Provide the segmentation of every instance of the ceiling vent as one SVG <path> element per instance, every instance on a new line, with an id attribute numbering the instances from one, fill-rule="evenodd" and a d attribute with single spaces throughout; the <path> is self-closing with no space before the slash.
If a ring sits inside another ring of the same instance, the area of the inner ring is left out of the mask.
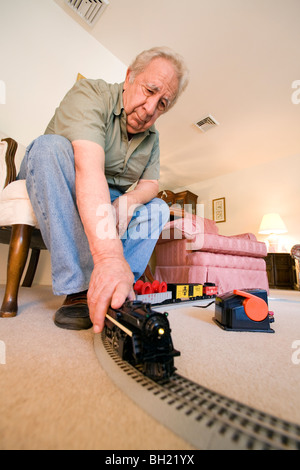
<path id="1" fill-rule="evenodd" d="M 64 0 L 89 26 L 94 26 L 94 25 L 109 3 L 109 0 Z"/>
<path id="2" fill-rule="evenodd" d="M 202 119 L 196 123 L 195 124 L 202 132 L 206 132 L 212 128 L 220 124 L 216 121 L 216 120 L 212 115 L 208 115 L 208 116 Z"/>

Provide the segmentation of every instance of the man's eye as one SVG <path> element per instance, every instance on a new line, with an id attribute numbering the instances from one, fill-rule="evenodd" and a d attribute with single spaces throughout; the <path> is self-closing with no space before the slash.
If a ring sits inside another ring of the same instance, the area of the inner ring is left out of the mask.
<path id="1" fill-rule="evenodd" d="M 167 105 L 165 101 L 161 101 L 158 103 L 158 107 L 160 111 L 165 111 L 167 107 Z"/>
<path id="2" fill-rule="evenodd" d="M 151 88 L 143 87 L 144 93 L 146 96 L 149 96 L 153 94 L 153 90 L 149 89 Z"/>

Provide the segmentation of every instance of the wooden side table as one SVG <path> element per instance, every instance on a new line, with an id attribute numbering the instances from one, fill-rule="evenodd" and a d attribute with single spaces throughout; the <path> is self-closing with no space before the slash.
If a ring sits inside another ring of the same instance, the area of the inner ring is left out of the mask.
<path id="1" fill-rule="evenodd" d="M 272 288 L 293 289 L 293 269 L 294 261 L 289 253 L 269 253 L 265 259 L 266 260 L 268 280 L 269 282 L 269 287 Z"/>

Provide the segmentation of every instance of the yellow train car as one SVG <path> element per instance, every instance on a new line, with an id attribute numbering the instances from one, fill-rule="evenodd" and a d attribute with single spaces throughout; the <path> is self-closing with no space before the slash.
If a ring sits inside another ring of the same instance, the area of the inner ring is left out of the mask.
<path id="1" fill-rule="evenodd" d="M 201 284 L 169 284 L 168 282 L 168 291 L 172 291 L 172 297 L 173 301 L 188 300 L 196 299 L 204 297 L 203 296 L 203 285 Z"/>

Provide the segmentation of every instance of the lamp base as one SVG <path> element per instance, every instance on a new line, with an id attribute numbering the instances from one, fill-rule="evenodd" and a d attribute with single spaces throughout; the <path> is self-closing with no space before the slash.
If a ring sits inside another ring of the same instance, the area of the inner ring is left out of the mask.
<path id="1" fill-rule="evenodd" d="M 278 253 L 278 249 L 279 241 L 278 235 L 272 234 L 267 238 L 266 242 L 267 244 L 267 249 L 268 253 Z"/>

